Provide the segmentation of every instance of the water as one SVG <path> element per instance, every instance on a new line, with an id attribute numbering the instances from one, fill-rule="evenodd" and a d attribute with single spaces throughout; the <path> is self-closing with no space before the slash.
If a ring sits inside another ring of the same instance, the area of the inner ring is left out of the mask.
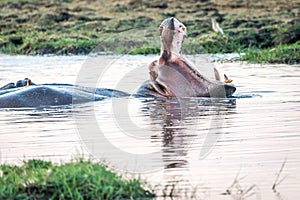
<path id="1" fill-rule="evenodd" d="M 215 63 L 209 65 L 221 67 L 237 87 L 234 99 L 215 99 L 193 98 L 165 100 L 133 98 L 135 97 L 109 99 L 84 104 L 36 109 L 0 109 L 0 163 L 21 163 L 21 159 L 40 158 L 57 162 L 66 161 L 81 155 L 88 156 L 92 154 L 109 162 L 119 171 L 134 171 L 140 174 L 152 184 L 170 184 L 179 180 L 176 187 L 181 189 L 181 195 L 185 198 L 185 192 L 192 194 L 193 188 L 197 186 L 196 197 L 203 199 L 281 199 L 299 199 L 298 189 L 300 185 L 300 130 L 299 126 L 300 66 L 245 64 L 237 62 L 234 63 Z M 0 86 L 29 76 L 34 83 L 66 83 L 119 89 L 131 93 L 148 77 L 146 65 L 158 57 L 154 56 L 135 56 L 115 57 L 111 59 L 88 58 L 84 56 L 60 57 L 1 56 L 0 61 Z M 275 193 L 271 188 L 284 162 L 285 163 Z M 199 66 L 208 61 L 200 56 L 195 56 L 190 59 Z M 236 179 L 237 183 L 230 187 Z"/>

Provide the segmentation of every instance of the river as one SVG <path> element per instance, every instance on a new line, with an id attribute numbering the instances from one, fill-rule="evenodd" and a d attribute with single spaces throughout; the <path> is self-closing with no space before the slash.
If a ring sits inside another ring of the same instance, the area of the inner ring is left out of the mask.
<path id="1" fill-rule="evenodd" d="M 74 105 L 67 105 L 55 107 L 6 109 L 0 108 L 0 162 L 20 164 L 23 159 L 39 158 L 56 162 L 64 162 L 79 156 L 91 157 L 108 162 L 117 171 L 139 174 L 151 184 L 170 185 L 175 182 L 177 194 L 183 198 L 191 197 L 194 193 L 197 199 L 299 199 L 298 190 L 300 186 L 300 81 L 300 66 L 249 64 L 241 62 L 216 62 L 208 64 L 207 55 L 198 55 L 189 57 L 199 67 L 216 66 L 222 69 L 233 81 L 237 88 L 234 98 L 226 99 L 193 98 L 171 99 L 160 99 L 131 97 L 109 98 L 100 101 Z M 158 56 L 17 56 L 0 55 L 0 86 L 28 77 L 35 83 L 65 83 L 96 87 L 112 88 L 132 93 L 148 78 L 147 66 Z M 276 181 L 275 191 L 271 188 Z"/>

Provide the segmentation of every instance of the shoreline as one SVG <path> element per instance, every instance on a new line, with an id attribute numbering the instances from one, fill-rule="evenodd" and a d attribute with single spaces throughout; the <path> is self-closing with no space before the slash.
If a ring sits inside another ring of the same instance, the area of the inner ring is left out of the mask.
<path id="1" fill-rule="evenodd" d="M 160 48 L 158 26 L 164 18 L 175 16 L 187 26 L 188 37 L 183 44 L 183 54 L 213 53 L 245 53 L 244 61 L 258 62 L 296 64 L 300 63 L 300 35 L 299 12 L 296 8 L 300 3 L 295 0 L 287 4 L 284 0 L 267 0 L 262 4 L 259 0 L 240 2 L 226 0 L 221 2 L 214 0 L 206 0 L 195 2 L 187 0 L 181 3 L 175 0 L 146 2 L 142 0 L 108 1 L 93 1 L 67 0 L 60 2 L 53 1 L 15 0 L 3 0 L 0 4 L 1 9 L 0 19 L 2 23 L 0 27 L 0 52 L 9 54 L 38 55 L 50 54 L 63 55 L 71 54 L 80 55 L 86 55 L 92 51 L 110 51 L 123 54 L 159 54 Z M 224 30 L 224 35 L 213 31 L 211 22 L 212 18 L 216 20 Z"/>

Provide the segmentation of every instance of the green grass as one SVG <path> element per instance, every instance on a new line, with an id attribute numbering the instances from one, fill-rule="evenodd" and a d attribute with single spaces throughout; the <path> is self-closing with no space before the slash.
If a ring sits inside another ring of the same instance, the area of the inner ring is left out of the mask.
<path id="1" fill-rule="evenodd" d="M 287 63 L 300 63 L 297 54 L 300 35 L 300 26 L 298 20 L 291 15 L 288 20 L 278 17 L 285 13 L 277 12 L 277 17 L 270 18 L 253 16 L 252 13 L 225 13 L 220 23 L 224 30 L 225 36 L 213 32 L 211 25 L 211 13 L 203 14 L 216 5 L 196 3 L 187 1 L 179 6 L 193 7 L 192 11 L 179 7 L 169 8 L 167 13 L 162 10 L 154 3 L 135 0 L 125 3 L 113 3 L 97 4 L 97 1 L 91 1 L 83 7 L 78 1 L 68 0 L 63 1 L 3 0 L 0 4 L 0 52 L 8 54 L 19 54 L 32 55 L 55 54 L 63 55 L 76 54 L 87 54 L 92 51 L 106 51 L 124 54 L 158 54 L 160 50 L 160 42 L 158 32 L 158 26 L 164 18 L 186 12 L 183 18 L 178 17 L 187 26 L 188 36 L 184 43 L 182 51 L 185 54 L 214 53 L 247 53 L 242 59 L 252 62 Z M 197 18 L 199 14 L 204 16 Z"/>
<path id="2" fill-rule="evenodd" d="M 251 62 L 270 63 L 280 63 L 293 64 L 300 63 L 300 42 L 290 45 L 285 44 L 283 45 L 279 45 L 274 48 L 263 49 L 251 48 L 246 51 L 246 54 L 241 58 L 245 61 Z"/>
<path id="3" fill-rule="evenodd" d="M 49 31 L 45 32 L 36 30 L 30 32 L 19 30 L 12 34 L 5 34 L 0 36 L 0 52 L 5 53 L 38 55 L 39 54 L 87 54 L 98 45 L 100 51 L 108 51 L 125 54 L 159 54 L 160 50 L 159 38 L 155 31 L 156 29 L 152 28 L 148 36 L 147 31 L 142 31 L 138 29 L 131 30 L 119 33 L 106 33 L 98 34 L 91 31 L 87 32 L 80 30 L 69 33 L 65 31 Z M 247 54 L 241 59 L 251 62 L 276 63 L 282 63 L 291 64 L 300 63 L 299 48 L 299 41 L 291 44 L 282 44 L 275 41 L 283 41 L 288 33 L 291 33 L 291 28 L 281 28 L 276 31 L 263 40 L 261 34 L 252 30 L 248 30 L 226 33 L 226 36 L 214 33 L 210 31 L 199 36 L 186 38 L 182 52 L 185 54 L 210 53 L 230 53 L 234 52 Z M 297 25 L 295 30 L 299 29 Z M 298 33 L 294 31 L 293 35 Z"/>
<path id="4" fill-rule="evenodd" d="M 0 165 L 0 199 L 150 199 L 156 196 L 153 193 L 143 188 L 147 184 L 139 179 L 126 179 L 115 173 L 108 170 L 106 166 L 101 164 L 90 161 L 85 161 L 82 159 L 78 159 L 78 160 L 63 164 L 57 165 L 53 164 L 50 162 L 39 160 L 31 160 L 24 162 L 22 166 L 8 165 Z"/>

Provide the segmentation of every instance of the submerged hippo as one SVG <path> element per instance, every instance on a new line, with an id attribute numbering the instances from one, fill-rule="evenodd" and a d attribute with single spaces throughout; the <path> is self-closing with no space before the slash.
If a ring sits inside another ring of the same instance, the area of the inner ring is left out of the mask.
<path id="1" fill-rule="evenodd" d="M 9 108 L 32 107 L 36 107 L 55 106 L 64 105 L 75 104 L 93 101 L 97 101 L 102 100 L 109 97 L 121 97 L 128 96 L 130 94 L 116 90 L 101 88 L 91 88 L 83 87 L 75 85 L 67 84 L 36 84 L 32 83 L 30 79 L 19 80 L 16 84 L 10 83 L 0 88 L 0 108 Z"/>
<path id="2" fill-rule="evenodd" d="M 161 54 L 159 59 L 151 63 L 149 67 L 150 79 L 142 84 L 136 95 L 139 96 L 169 97 L 229 97 L 235 92 L 236 88 L 232 85 L 218 80 L 210 80 L 202 75 L 190 61 L 181 55 L 181 49 L 186 33 L 186 27 L 175 18 L 168 18 L 162 22 L 160 26 L 161 46 Z M 101 100 L 108 97 L 118 97 L 129 96 L 129 94 L 121 91 L 101 88 L 96 89 L 67 84 L 34 84 L 27 78 L 16 83 L 9 83 L 0 89 L 0 108 L 29 107 L 52 106 Z"/>
<path id="3" fill-rule="evenodd" d="M 231 82 L 225 74 L 225 82 L 220 82 L 220 75 L 216 69 L 215 72 L 216 80 L 211 80 L 202 75 L 190 61 L 181 54 L 181 48 L 186 35 L 186 27 L 174 17 L 164 20 L 160 26 L 161 48 L 161 54 L 159 59 L 151 63 L 149 67 L 150 80 L 145 82 L 144 85 L 139 92 L 143 93 L 147 93 L 154 96 L 177 97 L 227 97 L 232 96 L 236 89 L 233 84 L 228 84 Z"/>

